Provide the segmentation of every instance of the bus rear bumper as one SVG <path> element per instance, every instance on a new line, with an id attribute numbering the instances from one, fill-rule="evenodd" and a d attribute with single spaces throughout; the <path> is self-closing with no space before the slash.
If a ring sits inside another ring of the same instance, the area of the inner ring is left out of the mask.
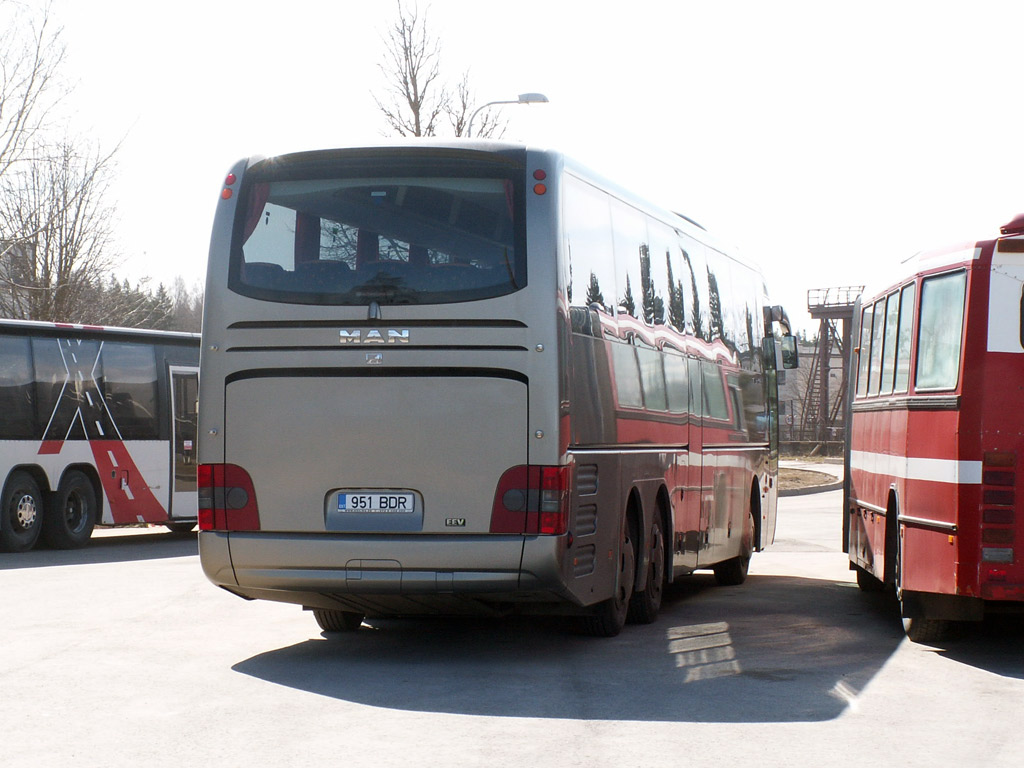
<path id="1" fill-rule="evenodd" d="M 545 604 L 564 604 L 570 613 L 574 601 L 561 576 L 559 553 L 564 549 L 559 537 L 487 536 L 434 537 L 392 536 L 367 539 L 331 534 L 205 533 L 199 535 L 201 561 L 208 580 L 242 597 L 294 603 L 308 607 L 353 610 L 371 615 L 494 612 L 499 606 L 540 607 Z"/>

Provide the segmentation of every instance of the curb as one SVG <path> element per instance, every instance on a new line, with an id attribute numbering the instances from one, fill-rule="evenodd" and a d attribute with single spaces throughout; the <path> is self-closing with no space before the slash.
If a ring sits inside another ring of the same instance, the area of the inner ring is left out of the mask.
<path id="1" fill-rule="evenodd" d="M 808 495 L 823 492 L 838 490 L 843 489 L 843 481 L 840 480 L 830 484 L 778 491 L 779 497 L 787 497 Z"/>

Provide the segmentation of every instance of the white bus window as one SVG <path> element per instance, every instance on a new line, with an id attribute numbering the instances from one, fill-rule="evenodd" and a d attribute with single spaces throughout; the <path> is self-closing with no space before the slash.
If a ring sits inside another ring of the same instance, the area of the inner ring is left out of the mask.
<path id="1" fill-rule="evenodd" d="M 885 304 L 884 299 L 874 303 L 874 322 L 871 337 L 871 344 L 868 395 L 878 394 L 879 390 L 883 337 L 885 322 L 884 310 Z"/>
<path id="2" fill-rule="evenodd" d="M 899 315 L 899 294 L 894 293 L 886 298 L 886 307 L 883 349 L 880 384 L 880 394 L 892 394 L 894 378 L 897 348 L 897 335 Z"/>
<path id="3" fill-rule="evenodd" d="M 646 222 L 645 218 L 640 212 L 628 205 L 614 199 L 611 206 L 612 214 L 614 252 L 616 268 L 617 312 L 639 318 L 644 318 L 650 308 L 644 308 L 643 283 L 641 275 L 641 260 L 646 259 L 649 265 L 649 249 Z"/>
<path id="4" fill-rule="evenodd" d="M 569 263 L 568 299 L 571 306 L 587 309 L 592 307 L 611 315 L 615 297 L 615 268 L 612 247 L 611 221 L 608 195 L 569 175 L 565 175 L 563 225 Z"/>
<path id="5" fill-rule="evenodd" d="M 924 279 L 922 283 L 921 314 L 918 342 L 916 389 L 921 390 L 953 389 L 957 386 L 959 373 L 966 283 L 966 272 L 957 272 Z"/>
<path id="6" fill-rule="evenodd" d="M 912 283 L 904 288 L 901 293 L 899 316 L 898 341 L 894 388 L 894 392 L 903 393 L 908 391 L 909 384 L 912 336 L 915 306 L 916 285 Z"/>
<path id="7" fill-rule="evenodd" d="M 863 309 L 861 317 L 861 327 L 859 351 L 859 363 L 856 394 L 861 396 L 866 394 L 871 350 L 870 344 L 873 318 L 873 306 L 868 306 Z"/>
<path id="8" fill-rule="evenodd" d="M 710 340 L 708 317 L 708 297 L 707 264 L 704 246 L 686 235 L 680 235 L 680 246 L 682 259 L 685 269 L 678 279 L 682 281 L 684 294 L 686 298 L 688 328 L 690 333 L 696 337 L 705 341 Z"/>

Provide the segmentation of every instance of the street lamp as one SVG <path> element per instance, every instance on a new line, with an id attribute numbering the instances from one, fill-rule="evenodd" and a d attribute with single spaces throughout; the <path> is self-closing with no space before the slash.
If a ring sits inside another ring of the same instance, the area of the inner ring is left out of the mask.
<path id="1" fill-rule="evenodd" d="M 516 100 L 504 100 L 492 101 L 485 104 L 478 108 L 472 113 L 467 126 L 467 137 L 471 137 L 473 121 L 477 114 L 481 111 L 491 106 L 507 104 L 521 104 L 546 103 L 550 100 L 544 94 L 538 93 L 525 93 L 519 95 Z"/>

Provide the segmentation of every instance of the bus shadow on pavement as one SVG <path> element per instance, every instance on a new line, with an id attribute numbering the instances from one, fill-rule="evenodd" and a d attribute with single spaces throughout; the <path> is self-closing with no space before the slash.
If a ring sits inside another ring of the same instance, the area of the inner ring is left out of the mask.
<path id="1" fill-rule="evenodd" d="M 1024 658 L 1020 654 L 1021 645 L 1024 640 L 1024 616 L 1016 615 L 989 615 L 983 622 L 963 624 L 954 631 L 949 640 L 933 644 L 935 652 L 954 661 L 1009 678 L 1024 679 Z"/>
<path id="2" fill-rule="evenodd" d="M 24 553 L 0 553 L 0 571 L 17 569 L 164 559 L 199 555 L 196 534 L 175 534 L 162 530 L 142 533 L 106 533 L 101 536 L 94 535 L 84 548 L 71 550 L 58 550 L 39 547 Z"/>
<path id="3" fill-rule="evenodd" d="M 615 639 L 597 639 L 571 634 L 560 621 L 529 619 L 483 620 L 371 620 L 357 633 L 327 635 L 256 656 L 234 665 L 233 670 L 265 681 L 365 705 L 406 710 L 488 716 L 683 722 L 818 722 L 839 717 L 903 641 L 898 618 L 865 598 L 853 584 L 783 576 L 751 576 L 743 587 L 714 587 L 711 576 L 697 575 L 668 591 L 659 621 L 647 626 L 629 626 Z"/>

